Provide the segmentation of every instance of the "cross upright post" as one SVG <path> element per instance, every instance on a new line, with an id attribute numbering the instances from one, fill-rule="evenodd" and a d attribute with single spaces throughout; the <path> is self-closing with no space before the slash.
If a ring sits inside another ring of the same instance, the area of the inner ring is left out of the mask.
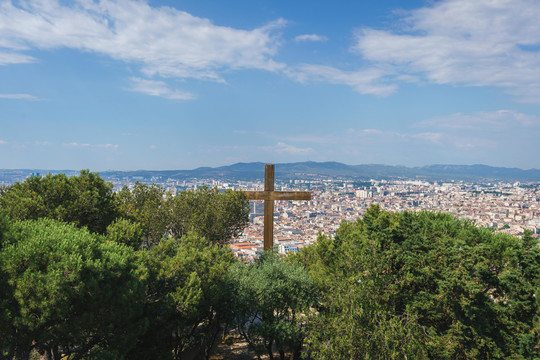
<path id="1" fill-rule="evenodd" d="M 274 164 L 265 164 L 265 182 L 264 191 L 245 191 L 246 197 L 249 200 L 264 200 L 264 250 L 272 250 L 273 246 L 273 226 L 274 204 L 274 200 L 311 200 L 311 192 L 307 191 L 274 191 Z"/>
<path id="2" fill-rule="evenodd" d="M 273 249 L 273 227 L 274 205 L 274 200 L 264 200 L 264 250 Z M 273 164 L 265 164 L 265 182 L 264 191 L 273 192 L 274 190 L 274 178 L 275 174 L 274 171 L 275 169 Z"/>

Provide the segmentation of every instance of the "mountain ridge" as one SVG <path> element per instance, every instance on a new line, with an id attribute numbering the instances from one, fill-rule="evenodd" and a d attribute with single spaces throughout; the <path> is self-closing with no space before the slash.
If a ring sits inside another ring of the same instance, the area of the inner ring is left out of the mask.
<path id="1" fill-rule="evenodd" d="M 466 165 L 437 164 L 415 167 L 410 167 L 399 165 L 372 164 L 350 165 L 334 161 L 322 162 L 307 161 L 305 162 L 283 163 L 275 163 L 276 177 L 284 180 L 293 178 L 319 176 L 356 178 L 364 179 L 403 178 L 414 179 L 441 180 L 502 181 L 520 181 L 533 182 L 540 181 L 540 169 L 525 170 L 517 168 L 496 167 L 480 164 Z M 244 180 L 262 179 L 264 175 L 264 162 L 253 162 L 249 163 L 243 162 L 217 167 L 202 167 L 190 170 L 162 171 L 163 175 L 183 178 L 194 177 Z M 150 172 L 156 175 L 161 172 Z"/>
<path id="2" fill-rule="evenodd" d="M 528 169 L 497 167 L 481 164 L 465 165 L 435 164 L 423 166 L 411 167 L 400 165 L 369 164 L 349 165 L 334 161 L 321 162 L 308 161 L 304 162 L 284 163 L 276 163 L 276 178 L 283 180 L 321 176 L 364 179 L 420 179 L 432 181 L 449 180 L 480 181 L 484 182 L 495 181 L 507 181 L 540 182 L 540 169 Z M 144 170 L 122 171 L 107 171 L 99 172 L 103 178 L 132 177 L 139 177 L 143 179 L 150 179 L 154 177 L 163 177 L 181 180 L 192 178 L 207 178 L 241 180 L 263 179 L 264 175 L 264 162 L 240 162 L 234 164 L 215 167 L 201 167 L 190 170 Z M 10 175 L 27 176 L 33 173 L 58 173 L 75 174 L 75 170 L 14 169 L 12 170 L 0 170 L 0 181 Z"/>

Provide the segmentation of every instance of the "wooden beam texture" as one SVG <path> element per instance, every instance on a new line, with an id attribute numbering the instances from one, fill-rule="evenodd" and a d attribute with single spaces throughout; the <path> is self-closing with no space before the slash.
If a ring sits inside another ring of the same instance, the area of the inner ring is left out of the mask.
<path id="1" fill-rule="evenodd" d="M 307 191 L 297 191 L 299 192 L 291 191 L 279 191 L 281 192 L 273 191 L 245 191 L 246 196 L 248 200 L 311 200 L 311 192 Z"/>

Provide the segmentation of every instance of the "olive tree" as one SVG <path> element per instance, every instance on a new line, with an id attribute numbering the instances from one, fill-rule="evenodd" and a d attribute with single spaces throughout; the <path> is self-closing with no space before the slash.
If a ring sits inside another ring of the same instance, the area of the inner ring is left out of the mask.
<path id="1" fill-rule="evenodd" d="M 237 330 L 242 335 L 259 358 L 263 353 L 267 353 L 272 360 L 274 346 L 280 354 L 280 358 L 284 359 L 287 352 L 292 354 L 293 359 L 300 359 L 305 335 L 305 321 L 311 309 L 316 303 L 318 297 L 315 285 L 309 274 L 299 262 L 287 261 L 277 254 L 270 252 L 266 252 L 256 261 L 252 264 L 236 263 L 229 275 L 230 286 L 234 289 L 233 299 L 234 307 L 236 313 L 235 322 Z"/>

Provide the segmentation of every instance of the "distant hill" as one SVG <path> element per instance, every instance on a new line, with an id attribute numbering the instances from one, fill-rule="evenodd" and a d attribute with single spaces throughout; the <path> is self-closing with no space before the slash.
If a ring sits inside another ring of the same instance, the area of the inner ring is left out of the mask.
<path id="1" fill-rule="evenodd" d="M 379 164 L 349 165 L 337 162 L 311 162 L 304 162 L 276 164 L 276 177 L 283 180 L 322 176 L 367 179 L 391 179 L 401 178 L 406 179 L 445 180 L 490 181 L 507 181 L 540 182 L 540 170 L 536 169 L 525 170 L 514 168 L 493 167 L 484 165 L 431 165 L 420 167 L 392 166 Z M 229 179 L 234 180 L 245 180 L 262 179 L 264 175 L 264 163 L 259 162 L 239 163 L 214 168 L 208 167 L 203 167 L 191 170 L 155 171 L 109 172 L 103 172 L 102 176 L 139 176 L 145 178 L 156 176 L 178 179 L 201 178 Z"/>
<path id="2" fill-rule="evenodd" d="M 458 180 L 483 182 L 502 181 L 540 182 L 540 169 L 534 169 L 525 170 L 516 168 L 495 167 L 484 165 L 431 165 L 419 167 L 393 166 L 377 164 L 349 165 L 337 162 L 310 162 L 304 162 L 276 164 L 276 177 L 282 180 L 316 177 L 336 177 L 362 179 L 420 179 L 433 181 Z M 99 173 L 106 179 L 128 177 L 134 177 L 149 181 L 152 177 L 171 178 L 181 180 L 186 180 L 192 178 L 209 178 L 225 180 L 243 180 L 264 179 L 264 163 L 259 162 L 239 163 L 214 168 L 208 167 L 203 167 L 191 170 L 174 170 L 152 171 L 147 170 L 129 171 L 107 171 Z M 71 175 L 73 171 L 60 171 L 38 170 L 0 170 L 0 181 L 14 174 L 21 176 L 25 174 L 38 173 L 44 174 L 50 172 L 55 173 L 62 172 Z"/>

